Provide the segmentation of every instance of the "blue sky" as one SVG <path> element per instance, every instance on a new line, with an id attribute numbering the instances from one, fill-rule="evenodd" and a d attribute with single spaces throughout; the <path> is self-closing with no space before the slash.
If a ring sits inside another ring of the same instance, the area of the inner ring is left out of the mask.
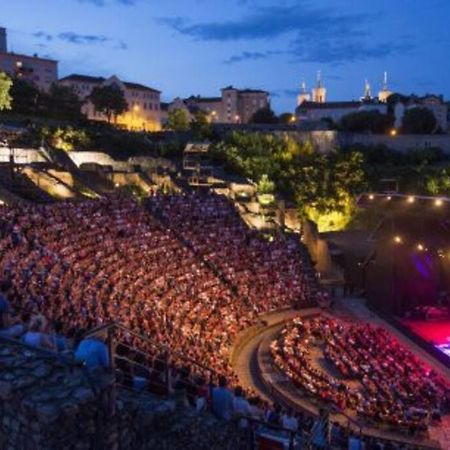
<path id="1" fill-rule="evenodd" d="M 369 80 L 375 93 L 379 89 L 384 71 L 388 70 L 391 89 L 405 93 L 441 93 L 450 98 L 450 33 L 447 28 L 450 17 L 450 0 L 13 0 L 0 0 L 3 5 L 0 24 L 8 29 L 9 50 L 48 56 L 60 60 L 60 76 L 76 73 L 107 76 L 115 74 L 127 81 L 141 82 L 163 91 L 163 99 L 199 94 L 207 96 L 218 95 L 221 87 L 232 84 L 238 87 L 265 88 L 272 94 L 272 105 L 277 112 L 294 110 L 296 94 L 303 78 L 310 88 L 319 69 L 322 73 L 331 100 L 355 99 L 362 95 L 365 77 Z"/>

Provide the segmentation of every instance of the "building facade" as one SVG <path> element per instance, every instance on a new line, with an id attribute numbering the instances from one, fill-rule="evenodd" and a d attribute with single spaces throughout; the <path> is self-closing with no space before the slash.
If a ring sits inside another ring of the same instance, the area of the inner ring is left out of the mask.
<path id="1" fill-rule="evenodd" d="M 0 72 L 4 72 L 13 78 L 20 78 L 31 83 L 41 90 L 48 92 L 52 84 L 58 80 L 58 62 L 54 60 L 39 57 L 36 55 L 31 56 L 12 53 L 7 51 L 7 36 L 5 28 L 0 28 Z"/>
<path id="2" fill-rule="evenodd" d="M 259 110 L 270 106 L 269 93 L 263 90 L 245 89 L 240 90 L 230 86 L 221 90 L 221 97 L 212 97 L 192 96 L 184 99 L 178 98 L 174 99 L 170 104 L 164 105 L 164 116 L 174 109 L 180 109 L 185 110 L 191 120 L 193 120 L 197 111 L 201 110 L 207 115 L 208 119 L 211 123 L 240 124 L 246 124 L 250 122 L 254 114 Z"/>
<path id="3" fill-rule="evenodd" d="M 382 114 L 387 114 L 387 105 L 383 103 L 371 103 L 359 101 L 343 101 L 319 103 L 305 101 L 296 110 L 296 116 L 299 121 L 318 121 L 326 119 L 330 119 L 335 123 L 337 123 L 345 116 L 352 113 L 366 111 L 378 111 Z"/>
<path id="4" fill-rule="evenodd" d="M 59 84 L 72 88 L 77 94 L 80 100 L 83 101 L 82 111 L 89 120 L 100 121 L 108 121 L 106 115 L 96 111 L 94 105 L 89 101 L 89 97 L 95 87 L 110 85 L 117 86 L 124 94 L 125 99 L 128 105 L 128 110 L 116 118 L 115 123 L 128 129 L 134 130 L 153 131 L 159 131 L 161 128 L 161 116 L 160 91 L 137 83 L 125 82 L 114 76 L 108 78 L 87 76 L 85 75 L 72 74 L 59 80 Z"/>

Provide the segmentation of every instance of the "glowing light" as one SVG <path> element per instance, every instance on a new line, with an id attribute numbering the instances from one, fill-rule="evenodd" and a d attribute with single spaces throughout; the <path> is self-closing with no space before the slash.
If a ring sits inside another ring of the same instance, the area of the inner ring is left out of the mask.
<path id="1" fill-rule="evenodd" d="M 422 251 L 424 250 L 424 246 L 423 245 L 419 243 L 418 245 L 417 243 L 417 250 Z"/>
<path id="2" fill-rule="evenodd" d="M 409 196 L 407 201 L 409 202 L 407 203 L 414 203 L 415 199 L 415 197 L 413 196 Z"/>
<path id="3" fill-rule="evenodd" d="M 374 199 L 374 195 L 370 194 L 372 195 L 369 195 L 369 200 L 373 200 Z"/>
<path id="4" fill-rule="evenodd" d="M 436 207 L 437 205 L 438 207 L 442 206 L 443 203 L 442 199 L 436 199 L 434 203 Z"/>
<path id="5" fill-rule="evenodd" d="M 397 235 L 394 239 L 395 243 L 399 244 L 402 243 L 402 239 L 401 237 Z"/>
<path id="6" fill-rule="evenodd" d="M 390 135 L 393 137 L 397 136 L 397 131 L 396 129 L 392 129 L 390 132 Z"/>
<path id="7" fill-rule="evenodd" d="M 390 196 L 388 196 L 387 199 L 389 201 L 393 198 Z"/>
<path id="8" fill-rule="evenodd" d="M 119 183 L 115 183 L 115 187 L 118 188 L 120 186 Z"/>

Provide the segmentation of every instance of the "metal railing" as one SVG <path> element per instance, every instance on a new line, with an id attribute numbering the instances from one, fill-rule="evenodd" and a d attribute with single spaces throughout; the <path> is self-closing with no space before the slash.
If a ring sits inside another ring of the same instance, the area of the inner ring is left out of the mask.
<path id="1" fill-rule="evenodd" d="M 106 341 L 112 373 L 114 374 L 116 385 L 133 391 L 146 392 L 163 397 L 182 395 L 184 389 L 188 402 L 193 403 L 192 393 L 202 387 L 207 388 L 209 393 L 213 384 L 217 383 L 218 377 L 214 370 L 193 360 L 179 352 L 174 351 L 167 346 L 156 342 L 143 334 L 136 332 L 116 322 L 112 322 L 93 329 L 85 334 L 84 338 L 100 338 Z"/>

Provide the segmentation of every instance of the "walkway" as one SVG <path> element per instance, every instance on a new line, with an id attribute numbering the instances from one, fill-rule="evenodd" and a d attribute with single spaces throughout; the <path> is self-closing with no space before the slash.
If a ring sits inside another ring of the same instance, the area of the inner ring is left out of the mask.
<path id="1" fill-rule="evenodd" d="M 283 327 L 285 322 L 298 315 L 305 316 L 316 314 L 320 311 L 316 308 L 308 310 L 297 311 L 291 310 L 272 315 L 265 326 L 243 335 L 242 341 L 237 345 L 233 361 L 233 367 L 239 378 L 241 385 L 247 389 L 251 389 L 265 400 L 276 401 L 287 406 L 313 414 L 317 414 L 319 405 L 313 399 L 305 397 L 293 384 L 288 377 L 278 371 L 273 365 L 268 346 L 273 339 L 277 336 Z M 343 320 L 363 320 L 377 325 L 384 326 L 394 335 L 406 345 L 411 345 L 413 351 L 421 356 L 424 351 L 408 341 L 404 342 L 406 338 L 366 308 L 360 300 L 338 301 L 333 308 L 332 314 L 339 317 Z M 429 434 L 430 440 L 420 441 L 395 433 L 365 427 L 365 433 L 382 438 L 418 444 L 433 446 L 433 441 L 440 444 L 442 449 L 450 450 L 450 417 L 446 417 L 440 427 L 431 427 Z M 349 420 L 341 415 L 337 415 L 333 418 L 346 426 Z M 428 354 L 426 360 L 432 365 Z"/>

